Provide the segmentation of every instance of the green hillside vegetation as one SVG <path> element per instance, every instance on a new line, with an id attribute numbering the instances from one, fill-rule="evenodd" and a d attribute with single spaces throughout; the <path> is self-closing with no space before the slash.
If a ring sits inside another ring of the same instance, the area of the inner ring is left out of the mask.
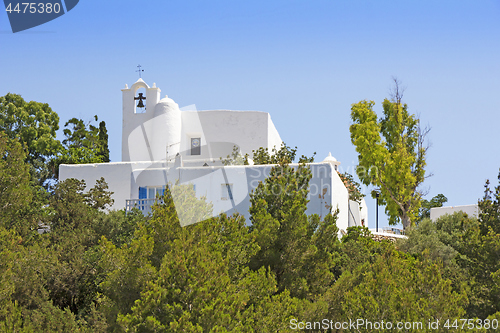
<path id="1" fill-rule="evenodd" d="M 46 177 L 46 173 L 34 167 L 37 158 L 56 159 L 64 153 L 50 155 L 50 149 L 29 158 L 32 153 L 20 139 L 3 131 L 0 138 L 0 332 L 291 332 L 303 327 L 315 332 L 371 332 L 370 328 L 335 327 L 335 323 L 362 320 L 366 322 L 422 322 L 423 326 L 413 326 L 400 331 L 411 332 L 431 332 L 468 331 L 485 331 L 500 320 L 500 185 L 491 190 L 487 182 L 484 196 L 479 202 L 481 213 L 477 219 L 461 213 L 445 216 L 434 222 L 425 217 L 408 231 L 408 239 L 398 242 L 374 241 L 365 227 L 350 227 L 342 238 L 338 238 L 337 211 L 323 217 L 305 214 L 311 173 L 306 164 L 311 158 L 301 157 L 298 168 L 288 167 L 295 157 L 295 151 L 286 147 L 276 162 L 262 150 L 258 152 L 260 161 L 278 163 L 267 178 L 251 193 L 250 222 L 240 215 L 211 217 L 211 206 L 202 198 L 196 198 L 192 186 L 172 185 L 148 217 L 139 212 L 110 211 L 111 195 L 104 178 L 88 191 L 84 191 L 85 183 L 75 179 L 56 182 L 44 189 L 35 177 Z M 99 142 L 99 128 L 91 127 L 92 136 L 78 134 L 83 141 L 107 147 L 107 142 Z M 182 211 L 182 219 L 205 220 L 182 228 L 176 211 Z M 439 329 L 429 328 L 429 323 L 438 321 Z M 464 328 L 459 318 L 471 318 Z M 85 124 L 73 119 L 80 131 Z M 51 230 L 39 235 L 39 226 Z M 66 144 L 70 149 L 84 146 Z"/>

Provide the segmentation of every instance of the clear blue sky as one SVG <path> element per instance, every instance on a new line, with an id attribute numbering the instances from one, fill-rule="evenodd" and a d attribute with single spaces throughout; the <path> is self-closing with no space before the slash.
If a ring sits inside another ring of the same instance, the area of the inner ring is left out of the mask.
<path id="1" fill-rule="evenodd" d="M 352 172 L 358 158 L 349 136 L 350 105 L 363 99 L 375 100 L 378 112 L 382 100 L 388 96 L 392 76 L 397 76 L 407 88 L 404 97 L 411 112 L 419 114 L 423 124 L 432 126 L 427 170 L 435 175 L 425 182 L 429 198 L 439 193 L 447 195 L 450 205 L 474 204 L 482 195 L 484 182 L 488 177 L 495 184 L 500 162 L 498 141 L 500 82 L 500 1 L 314 1 L 129 1 L 108 1 L 82 0 L 72 11 L 55 20 L 24 32 L 12 34 L 5 11 L 0 14 L 0 96 L 10 92 L 21 94 L 25 99 L 48 103 L 61 117 L 61 128 L 72 116 L 90 120 L 96 114 L 108 124 L 111 159 L 118 162 L 121 158 L 121 88 L 137 81 L 136 65 L 141 64 L 145 70 L 143 78 L 150 86 L 154 82 L 181 106 L 195 104 L 199 110 L 210 109 L 257 110 L 269 112 L 282 138 L 288 145 L 298 146 L 300 154 L 311 155 L 315 150 L 319 161 L 330 152 L 340 161 L 343 169 Z M 375 223 L 374 200 L 367 198 L 370 211 L 370 227 Z"/>

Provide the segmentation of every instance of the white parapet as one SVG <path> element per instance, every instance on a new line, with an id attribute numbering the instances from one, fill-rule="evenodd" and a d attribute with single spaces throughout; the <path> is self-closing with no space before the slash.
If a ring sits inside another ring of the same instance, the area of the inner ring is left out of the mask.
<path id="1" fill-rule="evenodd" d="M 473 204 L 471 205 L 463 205 L 455 206 L 439 207 L 431 208 L 430 213 L 430 217 L 432 221 L 434 221 L 440 217 L 447 214 L 453 214 L 453 213 L 461 211 L 469 215 L 469 216 L 473 216 L 477 217 L 478 215 L 478 206 L 477 204 Z"/>

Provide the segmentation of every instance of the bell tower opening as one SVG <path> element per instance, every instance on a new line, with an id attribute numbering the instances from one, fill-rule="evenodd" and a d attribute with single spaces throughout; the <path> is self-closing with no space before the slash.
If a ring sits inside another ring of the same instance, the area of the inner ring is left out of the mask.
<path id="1" fill-rule="evenodd" d="M 146 97 L 146 89 L 142 87 L 138 89 L 137 90 L 134 97 L 134 113 L 145 113 L 146 111 L 146 102 L 147 104 Z"/>

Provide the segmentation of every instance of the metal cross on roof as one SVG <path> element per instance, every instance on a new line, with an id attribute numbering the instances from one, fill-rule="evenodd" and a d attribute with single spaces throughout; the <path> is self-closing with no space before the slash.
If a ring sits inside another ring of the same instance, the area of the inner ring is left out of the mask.
<path id="1" fill-rule="evenodd" d="M 136 70 L 136 72 L 139 72 L 139 77 L 142 78 L 141 76 L 141 72 L 144 72 L 144 70 L 140 68 L 143 67 L 139 64 L 137 67 L 140 69 Z"/>

